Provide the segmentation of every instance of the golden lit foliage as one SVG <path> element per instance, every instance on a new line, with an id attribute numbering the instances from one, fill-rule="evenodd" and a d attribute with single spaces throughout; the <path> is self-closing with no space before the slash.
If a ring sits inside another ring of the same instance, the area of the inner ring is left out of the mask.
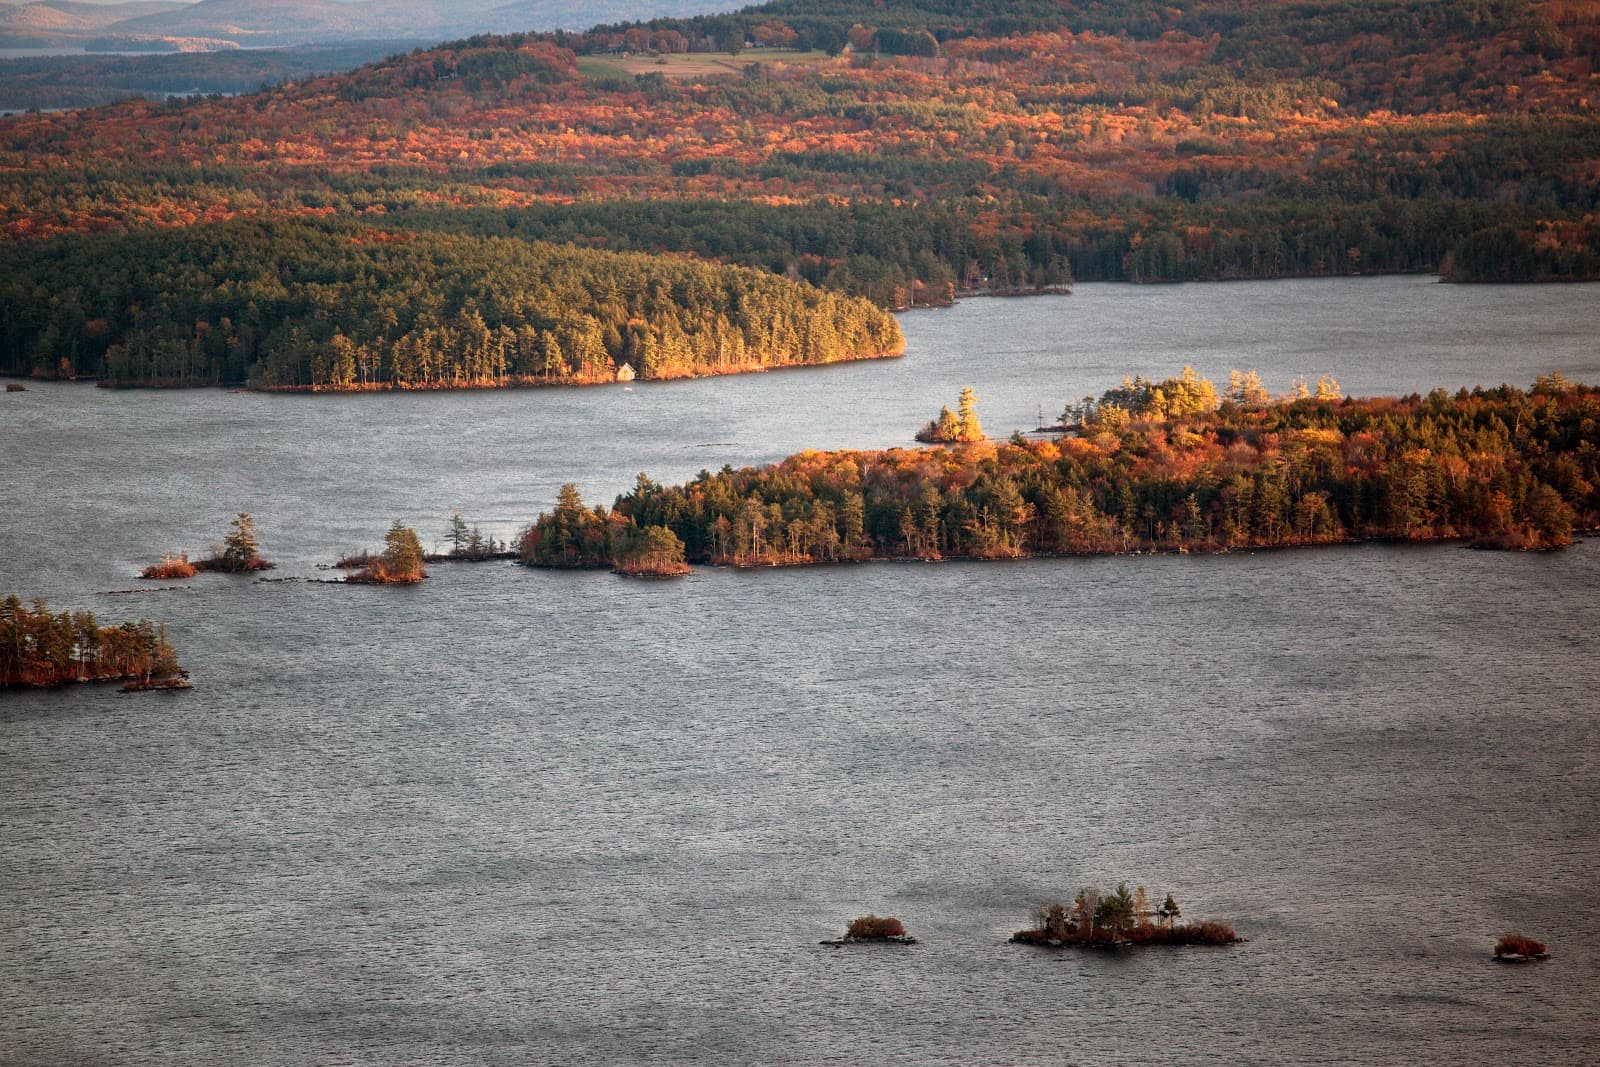
<path id="1" fill-rule="evenodd" d="M 1127 416 L 1125 424 L 1050 440 L 872 452 L 803 452 L 772 466 L 706 473 L 682 486 L 662 487 L 645 478 L 610 509 L 586 510 L 575 493 L 524 533 L 524 559 L 545 565 L 610 566 L 610 545 L 634 530 L 666 526 L 683 542 L 687 561 L 751 566 L 884 558 L 975 558 L 1156 551 L 1207 551 L 1371 539 L 1466 540 L 1493 548 L 1546 549 L 1567 545 L 1574 530 L 1600 524 L 1600 390 L 1561 381 L 1526 392 L 1510 388 L 1399 398 L 1282 401 L 1244 406 L 1230 401 L 1212 411 L 1177 417 Z"/>
<path id="2" fill-rule="evenodd" d="M 1095 276 L 1148 280 L 1448 268 L 1455 278 L 1582 277 L 1600 273 L 1600 244 L 1591 195 L 1600 161 L 1594 3 L 1403 2 L 1302 6 L 1215 0 L 1195 5 L 1134 4 L 1115 12 L 1049 4 L 1004 11 L 1002 22 L 922 14 L 934 33 L 874 7 L 829 18 L 778 4 L 746 14 L 567 34 L 477 38 L 397 57 L 356 71 L 221 100 L 123 102 L 86 113 L 17 115 L 0 125 L 0 229 L 16 240 L 132 226 L 183 226 L 237 216 L 361 216 L 599 204 L 668 199 L 705 204 L 938 206 L 956 213 L 956 233 L 941 233 L 925 257 L 890 239 L 855 264 L 838 255 L 807 266 L 798 240 L 780 263 L 895 307 L 955 288 L 1024 288 Z M 643 241 L 724 258 L 741 254 L 722 217 L 673 237 L 590 216 L 581 239 Z"/>

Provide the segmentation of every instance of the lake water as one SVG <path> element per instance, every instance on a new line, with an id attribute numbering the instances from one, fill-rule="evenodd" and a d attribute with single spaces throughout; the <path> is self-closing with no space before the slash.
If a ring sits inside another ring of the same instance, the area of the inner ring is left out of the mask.
<path id="1" fill-rule="evenodd" d="M 810 448 L 896 445 L 969 384 L 991 435 L 1026 427 L 1129 374 L 1257 368 L 1273 390 L 1327 372 L 1356 395 L 1529 381 L 1548 370 L 1600 382 L 1595 287 L 1464 288 L 1393 278 L 1172 287 L 1082 286 L 1073 297 L 983 301 L 905 316 L 905 359 L 686 383 L 525 392 L 297 397 L 220 392 L 124 393 L 45 383 L 0 398 L 0 589 L 114 617 L 162 618 L 198 688 L 168 699 L 98 689 L 0 695 L 0 1061 L 23 1063 L 1592 1063 L 1600 1037 L 1600 868 L 1598 544 L 1537 556 L 1378 546 L 1257 554 L 700 573 L 669 584 L 485 565 L 439 566 L 420 588 L 389 590 L 203 576 L 171 591 L 111 595 L 160 552 L 219 540 L 233 511 L 252 510 L 281 576 L 303 577 L 402 518 L 439 540 L 451 507 L 503 537 L 550 503 L 564 480 L 607 502 L 642 469 L 663 481 Z M 1036 902 L 1123 879 L 1177 895 L 1187 916 L 1231 918 L 1248 944 L 1117 957 L 1057 955 L 1005 944 Z M 867 911 L 900 916 L 924 943 L 909 950 L 817 947 Z M 1526 969 L 1489 962 L 1494 937 L 1515 928 L 1551 942 L 1554 959 Z"/>

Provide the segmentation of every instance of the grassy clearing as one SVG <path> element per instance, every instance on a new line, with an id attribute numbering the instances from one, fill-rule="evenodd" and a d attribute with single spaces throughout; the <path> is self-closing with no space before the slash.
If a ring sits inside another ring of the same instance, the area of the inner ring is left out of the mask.
<path id="1" fill-rule="evenodd" d="M 657 73 L 673 79 L 689 79 L 740 74 L 750 64 L 814 67 L 833 62 L 834 58 L 821 51 L 802 51 L 782 49 L 752 49 L 737 53 L 641 54 L 630 55 L 584 56 L 578 59 L 579 71 L 588 77 L 595 78 L 630 76 Z"/>

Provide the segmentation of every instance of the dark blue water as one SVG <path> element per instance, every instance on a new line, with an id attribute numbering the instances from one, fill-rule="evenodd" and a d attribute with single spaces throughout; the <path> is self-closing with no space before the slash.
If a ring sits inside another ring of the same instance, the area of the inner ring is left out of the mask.
<path id="1" fill-rule="evenodd" d="M 291 398 L 213 392 L 124 394 L 44 384 L 0 400 L 0 591 L 166 622 L 198 688 L 170 699 L 90 689 L 0 695 L 0 1062 L 26 1063 L 1590 1063 L 1599 1033 L 1597 726 L 1599 545 L 1536 556 L 1382 546 L 1236 555 L 702 572 L 672 584 L 486 566 L 441 566 L 417 589 L 387 590 L 203 576 L 174 591 L 115 597 L 143 561 L 220 538 L 233 510 L 253 510 L 282 576 L 301 577 L 403 517 L 439 539 L 449 508 L 508 533 L 572 479 L 606 500 L 643 468 L 664 479 L 801 448 L 895 444 L 968 384 L 992 433 L 1034 424 L 1035 393 L 1057 404 L 1135 373 L 1258 367 L 1271 387 L 1330 372 L 1355 394 L 1522 381 L 1551 368 L 1595 381 L 1591 288 L 1460 289 L 1386 279 L 1151 289 L 1087 287 L 1065 300 L 983 301 L 909 317 L 904 361 L 670 385 L 500 394 Z M 1004 943 L 1037 902 L 1121 879 L 1178 896 L 1187 916 L 1231 918 L 1248 944 L 1120 957 L 1053 955 Z M 866 911 L 898 915 L 924 942 L 912 949 L 830 951 L 815 944 Z M 1514 928 L 1551 942 L 1554 959 L 1525 969 L 1490 962 L 1494 937 Z"/>

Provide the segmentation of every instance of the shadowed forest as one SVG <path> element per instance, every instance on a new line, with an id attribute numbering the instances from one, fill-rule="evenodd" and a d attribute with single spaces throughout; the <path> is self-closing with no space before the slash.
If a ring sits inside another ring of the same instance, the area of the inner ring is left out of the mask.
<path id="1" fill-rule="evenodd" d="M 904 343 L 894 318 L 869 302 L 754 270 L 682 259 L 458 235 L 397 232 L 344 222 L 241 220 L 109 237 L 71 237 L 36 246 L 0 245 L 0 372 L 66 378 L 97 376 L 106 384 L 180 386 L 250 382 L 263 388 L 372 389 L 595 383 L 628 378 L 663 379 L 898 354 Z"/>

